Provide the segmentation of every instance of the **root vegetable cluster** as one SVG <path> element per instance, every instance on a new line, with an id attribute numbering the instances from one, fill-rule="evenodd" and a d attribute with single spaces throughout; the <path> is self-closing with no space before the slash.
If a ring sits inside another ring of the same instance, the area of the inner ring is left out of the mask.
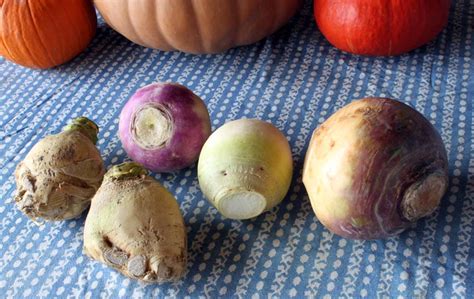
<path id="1" fill-rule="evenodd" d="M 119 136 L 127 153 L 133 161 L 114 166 L 105 174 L 104 164 L 96 145 L 99 127 L 85 116 L 75 119 L 59 134 L 48 136 L 36 144 L 17 167 L 15 174 L 17 186 L 16 205 L 31 219 L 62 220 L 78 217 L 90 204 L 84 230 L 84 251 L 88 256 L 109 266 L 132 278 L 148 282 L 169 282 L 182 278 L 186 271 L 187 249 L 186 227 L 177 201 L 170 192 L 148 174 L 146 168 L 156 171 L 168 172 L 191 166 L 199 158 L 197 169 L 198 181 L 205 198 L 226 218 L 241 220 L 256 217 L 278 205 L 286 197 L 293 175 L 293 162 L 291 148 L 284 134 L 270 123 L 254 119 L 242 119 L 228 122 L 211 134 L 209 114 L 203 101 L 186 87 L 177 84 L 157 83 L 142 88 L 127 102 L 120 115 Z M 437 207 L 448 186 L 448 164 L 446 151 L 441 137 L 429 121 L 411 107 L 391 99 L 368 98 L 353 102 L 335 113 L 314 131 L 305 158 L 302 178 L 317 218 L 331 231 L 346 238 L 365 239 L 383 238 L 397 234 L 419 219 L 432 213 Z"/>

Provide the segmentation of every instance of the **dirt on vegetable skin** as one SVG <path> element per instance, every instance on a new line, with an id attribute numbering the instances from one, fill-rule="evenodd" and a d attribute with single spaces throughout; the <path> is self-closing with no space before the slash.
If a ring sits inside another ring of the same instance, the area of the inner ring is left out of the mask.
<path id="1" fill-rule="evenodd" d="M 73 120 L 61 133 L 48 136 L 38 142 L 18 165 L 15 172 L 15 177 L 17 188 L 15 199 L 16 204 L 20 210 L 33 220 L 49 220 L 53 221 L 70 219 L 78 216 L 90 205 L 90 200 L 101 184 L 105 170 L 104 164 L 100 154 L 95 145 L 97 138 L 98 128 L 96 124 L 84 117 L 80 117 Z"/>
<path id="2" fill-rule="evenodd" d="M 148 282 L 158 283 L 176 281 L 184 275 L 186 269 L 187 253 L 187 240 L 185 224 L 177 202 L 171 193 L 166 190 L 161 184 L 148 175 L 146 170 L 139 163 L 128 162 L 112 167 L 106 174 L 103 183 L 92 200 L 91 206 L 85 223 L 84 234 L 84 251 L 88 256 L 109 266 L 116 269 L 128 277 Z"/>

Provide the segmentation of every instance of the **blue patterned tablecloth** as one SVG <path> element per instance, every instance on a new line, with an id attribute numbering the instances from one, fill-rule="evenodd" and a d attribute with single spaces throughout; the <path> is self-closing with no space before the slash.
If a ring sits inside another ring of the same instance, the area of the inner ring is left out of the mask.
<path id="1" fill-rule="evenodd" d="M 474 146 L 473 101 L 474 97 L 473 58 L 474 4 L 472 0 L 458 0 L 453 2 L 448 26 L 435 41 L 409 54 L 388 58 L 360 57 L 341 52 L 329 45 L 317 29 L 312 17 L 311 1 L 307 1 L 301 12 L 279 32 L 256 44 L 230 50 L 220 55 L 196 55 L 150 50 L 133 44 L 100 22 L 97 35 L 88 49 L 74 60 L 62 66 L 44 71 L 30 70 L 0 59 L 0 293 L 0 297 L 72 297 L 81 298 L 202 297 L 304 297 L 455 298 L 472 297 L 474 293 Z M 295 169 L 292 185 L 286 199 L 274 209 L 251 221 L 233 221 L 225 219 L 203 198 L 198 185 L 195 166 L 172 174 L 154 174 L 178 199 L 188 230 L 188 272 L 185 279 L 173 284 L 147 285 L 126 278 L 117 272 L 84 256 L 82 238 L 85 214 L 79 219 L 39 226 L 28 220 L 14 205 L 14 168 L 34 144 L 48 134 L 57 132 L 73 117 L 85 115 L 95 120 L 101 128 L 98 145 L 108 167 L 127 159 L 117 136 L 118 115 L 125 102 L 138 88 L 154 81 L 174 81 L 186 85 L 204 99 L 208 106 L 214 129 L 231 120 L 241 118 L 258 118 L 271 122 L 284 132 L 292 147 Z M 448 150 L 450 163 L 450 186 L 439 210 L 399 236 L 377 241 L 353 241 L 336 236 L 325 229 L 316 219 L 301 181 L 303 159 L 313 130 L 334 112 L 352 100 L 366 96 L 394 97 L 411 105 L 424 114 L 439 130 Z"/>

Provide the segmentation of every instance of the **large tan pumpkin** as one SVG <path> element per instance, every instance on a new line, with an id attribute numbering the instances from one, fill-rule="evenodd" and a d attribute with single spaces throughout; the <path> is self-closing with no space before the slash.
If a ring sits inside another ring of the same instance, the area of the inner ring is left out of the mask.
<path id="1" fill-rule="evenodd" d="M 232 47 L 254 43 L 274 32 L 286 23 L 295 14 L 303 0 L 113 0 L 94 0 L 96 6 L 108 24 L 129 39 L 134 42 L 144 46 L 164 50 L 178 50 L 193 53 L 215 53 L 224 51 Z"/>

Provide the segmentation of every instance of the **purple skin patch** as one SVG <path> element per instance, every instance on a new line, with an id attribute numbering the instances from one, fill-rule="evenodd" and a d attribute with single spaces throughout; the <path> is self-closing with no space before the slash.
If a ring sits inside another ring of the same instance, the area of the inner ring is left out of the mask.
<path id="1" fill-rule="evenodd" d="M 358 155 L 357 159 L 352 166 L 354 170 L 352 189 L 352 195 L 348 200 L 350 214 L 342 220 L 324 224 L 334 232 L 344 237 L 356 239 L 374 239 L 387 237 L 398 234 L 412 224 L 403 214 L 401 203 L 405 193 L 411 185 L 424 179 L 430 174 L 436 173 L 448 180 L 448 166 L 446 150 L 439 134 L 427 119 L 421 114 L 407 105 L 397 101 L 385 99 L 366 99 L 366 105 L 349 117 L 363 118 L 362 128 L 370 137 L 371 142 L 364 144 Z"/>
<path id="2" fill-rule="evenodd" d="M 183 86 L 177 84 L 163 83 L 154 83 L 146 86 L 138 90 L 125 105 L 120 115 L 119 130 L 119 136 L 125 150 L 132 160 L 140 163 L 150 170 L 160 172 L 170 172 L 187 167 L 194 163 L 197 159 L 204 143 L 211 133 L 209 116 L 205 105 L 199 97 Z M 150 149 L 143 148 L 134 141 L 132 130 L 132 122 L 135 118 L 135 114 L 144 106 L 158 104 L 167 109 L 173 120 L 173 131 L 170 140 L 162 147 Z M 204 110 L 198 114 L 199 110 Z"/>

